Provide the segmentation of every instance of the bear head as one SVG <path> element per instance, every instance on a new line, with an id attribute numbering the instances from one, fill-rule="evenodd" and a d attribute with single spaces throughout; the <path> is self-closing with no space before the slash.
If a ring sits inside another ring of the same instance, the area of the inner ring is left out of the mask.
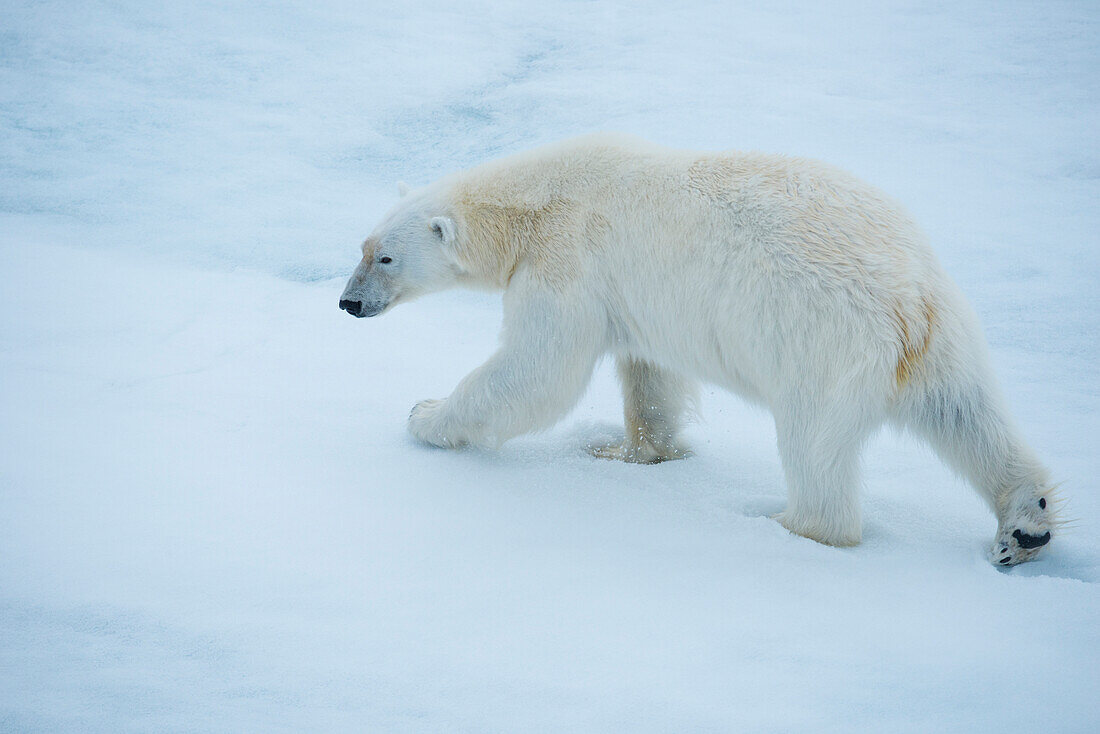
<path id="1" fill-rule="evenodd" d="M 406 302 L 425 294 L 458 285 L 465 272 L 456 255 L 458 228 L 445 198 L 434 191 L 428 190 L 405 196 L 384 218 L 362 245 L 363 258 L 352 275 L 340 299 L 340 308 L 359 318 L 378 315 L 400 302 Z"/>

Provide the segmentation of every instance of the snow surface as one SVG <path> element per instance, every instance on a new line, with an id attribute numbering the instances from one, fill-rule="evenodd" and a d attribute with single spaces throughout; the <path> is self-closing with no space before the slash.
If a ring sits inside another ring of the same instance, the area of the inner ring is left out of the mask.
<path id="1" fill-rule="evenodd" d="M 993 731 L 1094 732 L 1100 724 L 1100 502 L 1096 490 L 1100 413 L 1097 280 L 1100 275 L 1100 5 L 1078 2 L 678 3 L 574 2 L 274 3 L 8 2 L 0 15 L 0 732 Z M 416 184 L 496 155 L 593 129 L 620 129 L 680 147 L 749 148 L 816 156 L 850 169 L 906 202 L 983 318 L 1003 385 L 1020 423 L 1060 481 L 1077 523 L 1039 561 L 1005 571 L 984 560 L 996 523 L 974 494 L 914 441 L 884 432 L 866 453 L 865 543 L 839 551 L 790 535 L 770 519 L 784 499 L 771 417 L 718 390 L 706 390 L 692 459 L 646 468 L 591 460 L 582 445 L 621 430 L 618 390 L 606 364 L 577 410 L 554 431 L 513 441 L 498 452 L 429 450 L 406 437 L 403 420 L 416 399 L 441 396 L 494 349 L 500 298 L 470 293 L 439 294 L 370 322 L 350 319 L 336 304 L 360 239 L 393 202 L 396 179 Z"/>

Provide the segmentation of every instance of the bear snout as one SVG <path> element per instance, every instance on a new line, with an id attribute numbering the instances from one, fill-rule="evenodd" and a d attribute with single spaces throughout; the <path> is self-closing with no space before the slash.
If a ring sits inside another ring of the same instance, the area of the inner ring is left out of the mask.
<path id="1" fill-rule="evenodd" d="M 357 317 L 361 316 L 362 302 L 342 299 L 339 303 L 340 308 L 346 311 L 350 314 Z"/>
<path id="2" fill-rule="evenodd" d="M 379 314 L 386 309 L 389 304 L 389 301 L 371 302 L 365 303 L 359 300 L 340 299 L 340 306 L 341 309 L 358 318 L 371 317 Z"/>

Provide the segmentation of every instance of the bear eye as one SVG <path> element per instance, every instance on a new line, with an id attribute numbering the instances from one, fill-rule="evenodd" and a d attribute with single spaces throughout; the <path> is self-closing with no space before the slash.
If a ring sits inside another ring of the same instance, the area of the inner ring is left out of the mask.
<path id="1" fill-rule="evenodd" d="M 379 259 L 380 263 L 384 264 L 388 264 L 392 262 L 392 258 L 388 256 L 384 256 Z"/>

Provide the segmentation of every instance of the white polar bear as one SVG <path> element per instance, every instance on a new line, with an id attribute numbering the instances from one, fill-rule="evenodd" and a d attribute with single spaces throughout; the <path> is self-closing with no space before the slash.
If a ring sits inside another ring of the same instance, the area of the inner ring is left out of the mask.
<path id="1" fill-rule="evenodd" d="M 407 423 L 414 436 L 435 446 L 497 445 L 513 436 L 551 426 L 579 400 L 599 359 L 608 352 L 616 357 L 625 398 L 626 437 L 621 445 L 595 450 L 598 455 L 646 463 L 682 457 L 677 433 L 698 381 L 713 382 L 773 411 L 789 504 L 777 518 L 788 530 L 824 543 L 850 546 L 860 541 L 859 454 L 865 438 L 887 421 L 925 438 L 946 463 L 970 480 L 1000 521 L 991 559 L 1006 566 L 1030 559 L 1049 541 L 1056 522 L 1049 476 L 1017 431 L 998 392 L 976 317 L 901 207 L 879 191 L 843 172 L 812 160 L 751 153 L 707 153 L 667 149 L 621 136 L 591 135 L 485 164 L 407 194 L 368 238 L 339 306 L 357 316 L 373 316 L 424 293 L 458 285 L 504 289 L 504 324 L 498 353 L 462 380 L 448 399 L 418 402 Z"/>

